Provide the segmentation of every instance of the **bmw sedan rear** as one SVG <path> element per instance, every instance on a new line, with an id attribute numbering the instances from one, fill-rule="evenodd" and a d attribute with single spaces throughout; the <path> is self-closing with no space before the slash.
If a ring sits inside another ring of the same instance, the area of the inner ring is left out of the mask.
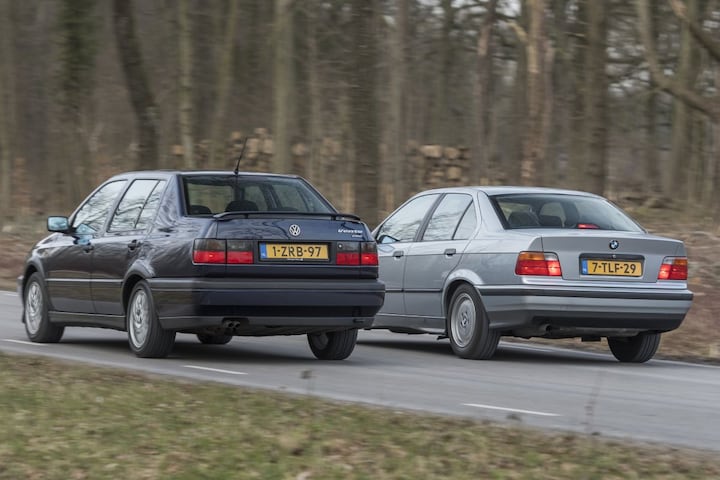
<path id="1" fill-rule="evenodd" d="M 560 338 L 578 337 L 590 342 L 606 338 L 612 352 L 619 361 L 645 362 L 657 352 L 661 334 L 679 327 L 691 305 L 692 295 L 687 286 L 688 262 L 683 242 L 651 235 L 620 209 L 601 197 L 578 191 L 517 187 L 469 187 L 432 190 L 418 194 L 389 216 L 373 233 L 379 243 L 380 276 L 387 286 L 386 301 L 373 327 L 408 333 L 433 333 L 448 337 L 457 356 L 484 359 L 492 357 L 501 336 Z"/>

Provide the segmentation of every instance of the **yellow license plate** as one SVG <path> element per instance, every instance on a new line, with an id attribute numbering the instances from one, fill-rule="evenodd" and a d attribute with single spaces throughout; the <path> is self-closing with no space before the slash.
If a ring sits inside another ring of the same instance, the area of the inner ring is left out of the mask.
<path id="1" fill-rule="evenodd" d="M 329 260 L 328 248 L 328 244 L 290 244 L 260 243 L 260 260 Z"/>
<path id="2" fill-rule="evenodd" d="M 583 259 L 581 263 L 582 269 L 582 274 L 587 275 L 625 276 L 636 277 L 642 276 L 642 262 L 638 261 L 626 261 L 602 259 Z"/>

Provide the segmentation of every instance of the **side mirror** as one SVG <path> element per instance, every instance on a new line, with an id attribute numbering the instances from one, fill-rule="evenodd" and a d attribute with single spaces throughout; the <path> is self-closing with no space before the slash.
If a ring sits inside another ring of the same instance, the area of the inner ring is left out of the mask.
<path id="1" fill-rule="evenodd" d="M 52 216 L 47 218 L 47 229 L 51 232 L 68 233 L 70 229 L 68 218 L 63 216 Z"/>

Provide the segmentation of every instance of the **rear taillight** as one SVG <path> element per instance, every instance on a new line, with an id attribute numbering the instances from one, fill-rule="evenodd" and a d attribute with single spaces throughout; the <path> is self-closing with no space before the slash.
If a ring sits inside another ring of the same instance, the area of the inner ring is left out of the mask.
<path id="1" fill-rule="evenodd" d="M 658 275 L 658 280 L 687 280 L 688 274 L 688 261 L 686 257 L 665 257 L 660 267 Z"/>
<path id="2" fill-rule="evenodd" d="M 377 246 L 375 242 L 338 242 L 337 247 L 336 264 L 341 265 L 378 265 Z"/>
<path id="3" fill-rule="evenodd" d="M 252 242 L 243 240 L 227 240 L 227 264 L 251 264 L 254 262 Z"/>
<path id="4" fill-rule="evenodd" d="M 520 252 L 518 256 L 515 269 L 515 274 L 520 275 L 553 276 L 562 276 L 561 267 L 557 255 L 553 253 L 539 252 L 529 252 Z"/>
<path id="5" fill-rule="evenodd" d="M 378 265 L 378 261 L 377 244 L 374 242 L 362 242 L 361 245 L 361 265 Z"/>
<path id="6" fill-rule="evenodd" d="M 253 263 L 254 259 L 252 247 L 252 242 L 241 240 L 207 239 L 196 239 L 194 243 L 193 252 L 193 263 L 200 264 L 249 264 Z"/>
<path id="7" fill-rule="evenodd" d="M 204 264 L 226 264 L 226 240 L 208 239 L 196 239 L 194 243 L 193 252 L 193 263 Z"/>

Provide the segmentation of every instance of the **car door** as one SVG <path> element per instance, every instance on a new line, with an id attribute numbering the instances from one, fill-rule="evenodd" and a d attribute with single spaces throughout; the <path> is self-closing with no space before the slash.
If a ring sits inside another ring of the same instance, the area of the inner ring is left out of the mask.
<path id="1" fill-rule="evenodd" d="M 135 179 L 127 189 L 112 216 L 105 234 L 94 242 L 92 274 L 90 280 L 92 296 L 96 313 L 107 315 L 124 315 L 122 300 L 122 288 L 126 273 L 139 254 L 142 243 L 155 215 L 166 182 L 156 179 Z"/>
<path id="2" fill-rule="evenodd" d="M 94 313 L 90 284 L 90 278 L 92 266 L 92 254 L 96 238 L 102 231 L 111 209 L 125 185 L 126 181 L 120 180 L 105 184 L 90 195 L 73 216 L 71 222 L 72 233 L 58 235 L 48 248 L 42 251 L 46 282 L 53 310 L 61 312 Z"/>
<path id="3" fill-rule="evenodd" d="M 459 262 L 462 254 L 469 242 L 470 237 L 476 226 L 476 214 L 472 196 L 464 193 L 448 193 L 440 200 L 417 241 L 411 244 L 407 253 L 403 285 L 406 315 L 419 318 L 420 326 L 431 328 L 444 328 L 444 318 L 442 304 L 443 288 L 448 277 Z"/>
<path id="4" fill-rule="evenodd" d="M 386 285 L 385 301 L 379 315 L 405 315 L 405 309 L 403 295 L 403 278 L 405 270 L 406 253 L 414 240 L 428 213 L 440 195 L 436 193 L 413 198 L 391 215 L 377 230 L 375 236 L 378 243 L 379 271 L 380 278 Z"/>

